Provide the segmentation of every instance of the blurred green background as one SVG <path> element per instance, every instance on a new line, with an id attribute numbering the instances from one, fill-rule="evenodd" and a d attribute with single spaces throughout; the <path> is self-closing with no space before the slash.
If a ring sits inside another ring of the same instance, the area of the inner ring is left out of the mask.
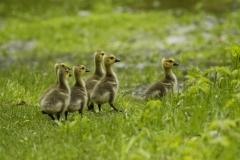
<path id="1" fill-rule="evenodd" d="M 0 2 L 0 65 L 2 69 L 20 67 L 19 69 L 35 70 L 41 75 L 53 77 L 51 73 L 47 72 L 45 67 L 52 68 L 53 64 L 57 62 L 65 62 L 72 66 L 81 63 L 93 70 L 92 54 L 99 49 L 113 54 L 122 59 L 122 63 L 116 64 L 116 70 L 120 73 L 119 78 L 123 80 L 122 88 L 123 90 L 154 81 L 159 74 L 154 71 L 159 70 L 159 63 L 162 57 L 173 57 L 182 65 L 175 71 L 181 84 L 188 69 L 198 66 L 203 70 L 212 66 L 227 65 L 231 64 L 231 55 L 224 48 L 230 45 L 239 43 L 239 12 L 240 4 L 239 0 L 214 0 L 210 1 L 202 0 L 175 0 L 171 1 L 165 0 L 158 1 L 154 0 L 142 0 L 138 1 L 128 0 L 124 1 L 112 0 L 105 0 L 101 1 L 95 0 L 88 1 L 84 0 L 70 0 L 66 1 L 54 0 L 44 0 L 40 1 L 34 0 L 29 1 L 25 0 L 5 0 Z M 137 71 L 146 74 L 146 76 L 127 76 L 132 75 Z M 14 78 L 10 74 L 8 78 Z"/>
<path id="2" fill-rule="evenodd" d="M 6 16 L 16 16 L 20 13 L 33 14 L 40 15 L 44 15 L 48 12 L 54 11 L 56 15 L 57 14 L 67 15 L 72 14 L 76 14 L 80 10 L 98 11 L 115 10 L 122 8 L 123 9 L 127 9 L 133 11 L 144 11 L 155 10 L 159 11 L 164 10 L 171 10 L 175 11 L 181 9 L 192 12 L 196 12 L 197 11 L 202 10 L 219 15 L 219 14 L 223 14 L 227 11 L 231 11 L 239 8 L 239 0 L 213 0 L 209 1 L 205 0 L 170 0 L 172 1 L 166 0 L 141 0 L 137 1 L 133 0 L 101 0 L 103 1 L 93 0 L 89 1 L 85 0 L 70 0 L 66 1 L 54 0 L 40 0 L 42 1 L 34 0 L 20 0 L 22 1 L 14 0 L 3 0 L 0 2 L 1 6 L 1 16 L 5 17 Z M 59 8 L 64 8 L 64 11 Z M 57 12 L 57 7 L 59 9 Z"/>

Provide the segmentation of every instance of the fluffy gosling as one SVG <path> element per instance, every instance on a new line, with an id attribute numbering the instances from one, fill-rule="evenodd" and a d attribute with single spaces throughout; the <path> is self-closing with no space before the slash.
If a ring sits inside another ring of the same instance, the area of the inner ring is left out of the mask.
<path id="1" fill-rule="evenodd" d="M 73 112 L 78 111 L 81 115 L 84 109 L 87 104 L 88 97 L 87 95 L 87 91 L 85 87 L 85 83 L 82 78 L 82 76 L 85 72 L 89 72 L 89 71 L 84 65 L 80 65 L 78 66 L 74 66 L 73 68 L 73 72 L 75 80 L 75 81 L 74 85 L 70 88 L 71 90 L 70 103 L 68 108 L 66 112 L 65 113 L 65 119 L 67 120 L 68 111 L 69 112 Z"/>
<path id="2" fill-rule="evenodd" d="M 95 70 L 93 74 L 87 79 L 85 81 L 86 88 L 88 93 L 88 100 L 87 104 L 88 106 L 88 110 L 92 110 L 93 112 L 94 108 L 94 104 L 91 102 L 90 104 L 90 94 L 94 87 L 104 75 L 103 62 L 103 57 L 107 54 L 103 51 L 101 51 L 99 50 L 94 53 L 94 58 Z"/>
<path id="3" fill-rule="evenodd" d="M 117 59 L 114 55 L 110 54 L 111 55 L 104 56 L 104 65 L 106 73 L 105 74 L 101 80 L 96 84 L 94 88 L 90 94 L 90 100 L 95 103 L 98 104 L 99 111 L 101 111 L 101 105 L 108 102 L 112 108 L 116 111 L 122 112 L 120 111 L 122 110 L 117 109 L 113 104 L 117 95 L 119 83 L 117 78 L 115 74 L 112 69 L 112 65 L 116 62 L 120 62 L 120 59 Z"/>
<path id="4" fill-rule="evenodd" d="M 56 75 L 56 79 L 55 84 L 53 84 L 45 90 L 43 94 L 40 96 L 39 100 L 41 101 L 44 96 L 51 90 L 54 88 L 56 88 L 58 85 L 59 84 L 57 74 L 58 69 L 62 67 L 66 67 L 70 70 L 72 69 L 68 68 L 65 63 L 56 63 L 54 66 L 54 71 Z"/>
<path id="5" fill-rule="evenodd" d="M 43 114 L 48 114 L 51 118 L 53 121 L 54 119 L 53 115 L 56 114 L 58 120 L 60 120 L 60 115 L 65 112 L 68 106 L 69 106 L 70 98 L 70 90 L 67 79 L 69 76 L 69 71 L 68 67 L 60 67 L 57 71 L 58 82 L 57 87 L 52 88 L 49 92 L 44 95 L 40 101 L 40 107 Z"/>
<path id="6" fill-rule="evenodd" d="M 156 99 L 162 97 L 168 93 L 172 90 L 172 87 L 175 91 L 177 88 L 177 78 L 173 72 L 172 71 L 172 67 L 175 66 L 179 66 L 179 64 L 172 58 L 163 58 L 162 61 L 162 67 L 164 71 L 164 77 L 163 79 L 156 82 L 149 87 L 142 95 L 142 97 L 146 100 L 150 99 L 151 98 Z"/>

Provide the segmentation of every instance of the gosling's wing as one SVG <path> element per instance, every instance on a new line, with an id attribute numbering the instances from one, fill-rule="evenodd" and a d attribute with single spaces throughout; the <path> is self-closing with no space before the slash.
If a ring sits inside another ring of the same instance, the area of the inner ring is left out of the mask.
<path id="1" fill-rule="evenodd" d="M 40 97 L 39 100 L 40 102 L 47 94 L 48 93 L 52 90 L 58 86 L 55 84 L 54 84 L 52 85 L 46 89 Z"/>
<path id="2" fill-rule="evenodd" d="M 170 83 L 157 82 L 153 84 L 143 93 L 142 97 L 146 99 L 152 98 L 156 99 L 154 98 L 159 98 L 163 96 L 167 93 L 168 93 L 169 88 L 168 90 L 168 88 L 172 86 L 171 85 Z"/>

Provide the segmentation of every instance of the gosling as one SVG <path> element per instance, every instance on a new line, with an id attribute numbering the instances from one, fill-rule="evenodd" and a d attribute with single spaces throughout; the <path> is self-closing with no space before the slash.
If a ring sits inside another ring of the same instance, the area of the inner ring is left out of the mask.
<path id="1" fill-rule="evenodd" d="M 98 104 L 99 111 L 101 111 L 101 105 L 108 102 L 112 108 L 116 111 L 122 112 L 120 111 L 122 110 L 117 109 L 113 104 L 117 95 L 119 83 L 117 78 L 115 74 L 112 69 L 112 65 L 116 62 L 120 62 L 120 59 L 117 58 L 113 55 L 111 54 L 104 57 L 104 65 L 106 73 L 105 74 L 101 80 L 96 84 L 94 88 L 90 94 L 90 100 L 95 103 Z"/>
<path id="2" fill-rule="evenodd" d="M 57 120 L 60 120 L 60 115 L 65 112 L 68 106 L 69 106 L 70 98 L 70 90 L 67 79 L 68 79 L 69 75 L 69 71 L 68 67 L 62 67 L 57 70 L 57 74 L 58 82 L 57 87 L 55 87 L 49 90 L 49 92 L 44 95 L 40 101 L 40 107 L 43 114 L 48 114 L 51 118 L 53 121 L 55 118 L 53 116 L 55 113 L 57 117 Z"/>
<path id="3" fill-rule="evenodd" d="M 163 58 L 162 61 L 162 67 L 164 71 L 164 77 L 163 79 L 156 82 L 149 87 L 142 95 L 142 96 L 145 100 L 154 99 L 160 98 L 169 93 L 173 88 L 173 90 L 177 90 L 177 78 L 173 72 L 172 71 L 172 67 L 175 66 L 179 66 L 179 63 L 175 62 L 176 61 L 172 58 Z"/>
<path id="4" fill-rule="evenodd" d="M 74 66 L 73 69 L 73 73 L 75 78 L 75 82 L 73 86 L 69 89 L 71 89 L 70 103 L 68 108 L 66 112 L 65 113 L 65 118 L 67 121 L 68 112 L 73 112 L 78 111 L 81 115 L 84 109 L 87 104 L 88 97 L 87 95 L 87 91 L 85 87 L 85 83 L 82 78 L 82 76 L 85 72 L 89 72 L 89 71 L 84 65 L 80 65 L 78 66 Z"/>
<path id="5" fill-rule="evenodd" d="M 58 85 L 59 84 L 57 74 L 58 69 L 62 67 L 67 67 L 70 71 L 71 69 L 72 68 L 68 68 L 65 63 L 56 63 L 54 66 L 54 71 L 56 75 L 57 78 L 56 79 L 55 84 L 52 85 L 44 91 L 44 93 L 40 96 L 39 100 L 41 101 L 44 96 L 50 91 L 54 88 L 56 88 Z"/>
<path id="6" fill-rule="evenodd" d="M 104 75 L 103 62 L 103 57 L 107 54 L 103 51 L 98 50 L 98 51 L 95 52 L 94 55 L 95 70 L 93 74 L 85 81 L 86 88 L 88 93 L 88 100 L 87 104 L 88 106 L 88 110 L 89 110 L 93 111 L 94 109 L 94 104 L 91 102 L 90 104 L 90 94 L 94 87 Z"/>

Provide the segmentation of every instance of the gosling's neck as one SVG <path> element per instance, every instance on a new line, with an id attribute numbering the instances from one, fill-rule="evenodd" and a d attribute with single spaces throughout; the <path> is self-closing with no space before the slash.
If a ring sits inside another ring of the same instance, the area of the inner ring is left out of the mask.
<path id="1" fill-rule="evenodd" d="M 58 76 L 57 71 L 56 69 L 56 78 L 57 76 L 55 83 L 55 84 L 59 84 Z"/>
<path id="2" fill-rule="evenodd" d="M 102 63 L 101 61 L 95 60 L 95 70 L 94 74 L 102 76 L 104 73 Z"/>
<path id="3" fill-rule="evenodd" d="M 85 88 L 85 84 L 81 76 L 76 74 L 75 75 L 75 84 L 73 85 Z"/>
<path id="4" fill-rule="evenodd" d="M 164 71 L 165 77 L 163 78 L 176 81 L 176 77 L 174 73 L 173 73 L 171 68 L 164 68 Z"/>
<path id="5" fill-rule="evenodd" d="M 69 92 L 69 87 L 67 79 L 65 77 L 61 77 L 64 75 L 59 75 L 58 80 L 59 84 L 59 88 L 62 89 L 68 90 Z"/>
<path id="6" fill-rule="evenodd" d="M 106 65 L 105 63 L 104 67 L 105 66 L 106 73 L 104 74 L 108 77 L 112 77 L 116 78 L 116 76 L 113 70 L 112 69 L 111 65 Z"/>

